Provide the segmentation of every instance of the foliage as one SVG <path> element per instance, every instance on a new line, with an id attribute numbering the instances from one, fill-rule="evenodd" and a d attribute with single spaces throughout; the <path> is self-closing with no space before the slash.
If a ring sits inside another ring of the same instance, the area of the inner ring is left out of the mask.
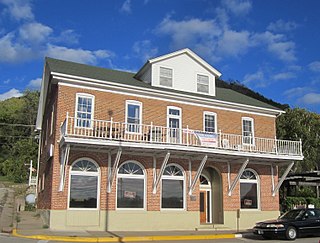
<path id="1" fill-rule="evenodd" d="M 26 182 L 29 167 L 24 165 L 30 162 L 30 160 L 36 161 L 37 157 L 37 142 L 35 139 L 35 132 L 34 132 L 37 113 L 37 109 L 39 98 L 39 91 L 28 91 L 27 89 L 22 97 L 8 99 L 0 102 L 0 175 L 4 175 L 9 179 L 15 182 Z"/>
<path id="2" fill-rule="evenodd" d="M 302 143 L 304 159 L 303 161 L 296 162 L 294 170 L 296 172 L 302 172 L 316 170 L 320 169 L 320 115 L 308 111 L 304 109 L 295 108 L 293 109 L 287 109 L 285 114 L 280 116 L 277 121 L 277 135 L 279 139 L 297 140 L 301 139 Z"/>
<path id="3" fill-rule="evenodd" d="M 311 198 L 315 198 L 316 197 L 316 193 L 313 186 L 313 188 L 312 188 L 309 186 L 300 186 L 296 192 L 296 196 L 299 197 L 303 197 L 307 198 L 307 197 Z"/>
<path id="4" fill-rule="evenodd" d="M 294 208 L 301 206 L 301 207 L 305 207 L 311 204 L 318 208 L 320 207 L 320 198 L 306 197 L 286 197 L 286 199 L 282 201 L 282 205 L 283 211 L 287 211 Z"/>

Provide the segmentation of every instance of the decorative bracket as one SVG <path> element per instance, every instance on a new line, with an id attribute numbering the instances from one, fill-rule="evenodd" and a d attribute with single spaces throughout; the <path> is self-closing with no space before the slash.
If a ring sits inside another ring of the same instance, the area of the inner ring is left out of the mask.
<path id="1" fill-rule="evenodd" d="M 119 147 L 112 169 L 111 171 L 109 168 L 108 173 L 108 188 L 107 192 L 110 193 L 111 191 L 112 186 L 114 179 L 115 181 L 117 169 L 119 164 L 119 162 L 121 157 L 122 151 L 121 147 Z M 108 159 L 108 163 L 110 169 L 111 167 L 111 155 L 109 152 Z"/>
<path id="2" fill-rule="evenodd" d="M 60 177 L 60 182 L 58 191 L 63 191 L 65 182 L 66 172 L 66 166 L 68 163 L 70 149 L 70 145 L 68 143 L 64 149 L 63 149 L 61 158 L 62 162 L 61 160 Z"/>
<path id="3" fill-rule="evenodd" d="M 201 174 L 203 169 L 208 157 L 209 156 L 205 155 L 200 164 L 196 174 L 190 186 L 189 191 L 189 195 L 192 195 L 192 193 L 194 190 L 196 183 L 199 178 Z"/>
<path id="4" fill-rule="evenodd" d="M 170 152 L 167 152 L 167 153 L 164 159 L 160 170 L 158 175 L 154 174 L 156 175 L 156 177 L 153 187 L 153 194 L 156 194 L 157 188 L 158 185 L 161 179 L 163 174 L 168 161 L 170 156 Z"/>
<path id="5" fill-rule="evenodd" d="M 233 184 L 229 185 L 228 197 L 229 196 L 233 195 L 232 194 L 232 190 L 233 191 L 240 178 L 246 167 L 249 162 L 249 159 L 246 159 L 245 162 L 244 162 L 239 170 L 239 171 L 236 177 L 232 183 Z M 229 171 L 228 173 L 230 173 Z"/>
<path id="6" fill-rule="evenodd" d="M 275 187 L 272 192 L 272 196 L 275 196 L 283 182 L 290 171 L 294 164 L 294 162 L 291 162 L 288 166 L 287 168 L 281 177 L 281 179 L 280 179 Z"/>

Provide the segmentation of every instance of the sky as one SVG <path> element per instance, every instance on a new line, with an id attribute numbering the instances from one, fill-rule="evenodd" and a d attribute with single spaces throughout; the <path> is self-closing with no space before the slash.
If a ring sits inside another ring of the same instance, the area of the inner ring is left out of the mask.
<path id="1" fill-rule="evenodd" d="M 138 71 L 148 59 L 172 52 L 184 48 L 189 48 L 222 73 L 222 80 L 236 80 L 257 92 L 275 101 L 295 107 L 300 107 L 320 114 L 320 1 L 316 0 L 220 0 L 77 0 L 0 0 L 0 100 L 21 96 L 25 89 L 35 90 L 40 88 L 45 56 L 97 66 L 132 72 Z"/>

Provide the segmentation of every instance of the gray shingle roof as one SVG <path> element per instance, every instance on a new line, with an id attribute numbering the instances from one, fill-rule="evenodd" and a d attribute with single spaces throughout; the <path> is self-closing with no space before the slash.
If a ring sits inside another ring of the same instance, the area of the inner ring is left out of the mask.
<path id="1" fill-rule="evenodd" d="M 139 80 L 134 77 L 135 73 L 121 71 L 98 67 L 66 61 L 51 58 L 47 57 L 46 62 L 48 65 L 51 72 L 55 72 L 88 78 L 96 79 L 104 81 L 114 82 L 118 83 L 132 86 L 167 91 L 165 92 L 179 93 L 195 97 L 199 97 L 222 101 L 242 104 L 252 106 L 276 110 L 281 111 L 281 109 L 268 104 L 261 101 L 245 95 L 230 89 L 216 87 L 216 96 L 214 97 L 206 95 L 189 92 L 175 90 L 152 86 Z"/>

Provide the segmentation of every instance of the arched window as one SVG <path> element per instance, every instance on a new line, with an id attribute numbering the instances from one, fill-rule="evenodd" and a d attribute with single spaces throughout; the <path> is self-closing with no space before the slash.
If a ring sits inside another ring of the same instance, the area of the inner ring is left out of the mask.
<path id="1" fill-rule="evenodd" d="M 169 164 L 165 169 L 162 178 L 162 190 L 161 207 L 164 209 L 182 209 L 184 208 L 185 196 L 185 191 L 184 174 L 182 169 L 178 166 L 173 164 Z"/>
<path id="2" fill-rule="evenodd" d="M 99 173 L 99 169 L 97 165 L 92 161 L 88 159 L 84 158 L 77 161 L 72 165 L 70 170 L 69 203 L 69 208 L 98 208 Z"/>
<path id="3" fill-rule="evenodd" d="M 240 178 L 240 187 L 241 205 L 241 209 L 258 209 L 259 207 L 259 188 L 258 177 L 256 172 L 250 169 L 246 169 L 242 174 Z"/>
<path id="4" fill-rule="evenodd" d="M 118 171 L 117 188 L 117 208 L 139 208 L 143 209 L 145 204 L 145 176 L 143 167 L 136 162 L 130 161 L 121 165 Z"/>

